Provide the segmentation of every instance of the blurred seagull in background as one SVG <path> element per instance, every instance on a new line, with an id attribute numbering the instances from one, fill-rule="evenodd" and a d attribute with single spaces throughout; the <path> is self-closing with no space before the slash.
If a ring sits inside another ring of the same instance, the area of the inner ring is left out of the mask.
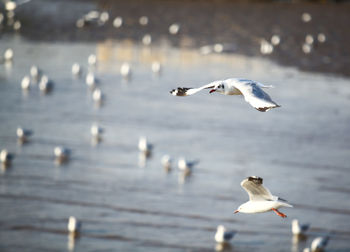
<path id="1" fill-rule="evenodd" d="M 326 236 L 322 237 L 318 237 L 313 240 L 311 244 L 311 251 L 314 252 L 320 252 L 324 251 L 324 250 L 328 243 L 330 238 L 329 236 Z"/>
<path id="2" fill-rule="evenodd" d="M 10 166 L 13 159 L 14 159 L 14 155 L 10 153 L 9 153 L 7 149 L 2 149 L 2 151 L 0 153 L 0 160 L 3 166 Z"/>
<path id="3" fill-rule="evenodd" d="M 170 171 L 171 169 L 172 162 L 172 158 L 168 155 L 164 155 L 161 160 L 161 162 L 163 166 L 166 171 Z"/>
<path id="4" fill-rule="evenodd" d="M 225 227 L 223 225 L 219 225 L 217 228 L 217 231 L 215 235 L 215 241 L 218 243 L 228 243 L 234 236 L 236 232 L 234 231 L 227 231 Z"/>
<path id="5" fill-rule="evenodd" d="M 241 181 L 241 185 L 246 192 L 248 193 L 249 197 L 249 201 L 239 206 L 237 210 L 233 213 L 243 212 L 241 213 L 260 213 L 264 212 L 273 211 L 279 216 L 286 219 L 287 216 L 279 211 L 277 210 L 282 207 L 294 207 L 289 204 L 284 200 L 278 197 L 271 194 L 269 190 L 262 185 L 263 179 L 259 177 L 255 176 L 251 176 Z"/>
<path id="6" fill-rule="evenodd" d="M 30 74 L 33 80 L 36 82 L 39 80 L 41 74 L 41 70 L 35 65 L 33 65 L 30 70 Z"/>
<path id="7" fill-rule="evenodd" d="M 60 164 L 67 162 L 70 156 L 71 151 L 69 149 L 59 146 L 58 146 L 54 148 L 54 152 L 55 158 L 57 163 Z"/>
<path id="8" fill-rule="evenodd" d="M 102 93 L 101 89 L 97 88 L 96 87 L 92 94 L 92 98 L 95 102 L 98 105 L 102 105 L 102 104 L 104 97 L 103 93 Z"/>
<path id="9" fill-rule="evenodd" d="M 82 224 L 80 223 L 82 222 L 78 221 L 76 217 L 72 216 L 69 217 L 69 218 L 67 227 L 70 234 L 74 234 L 76 236 L 80 233 Z"/>
<path id="10" fill-rule="evenodd" d="M 92 144 L 94 145 L 98 143 L 102 140 L 102 134 L 104 131 L 104 129 L 97 124 L 93 124 L 90 130 L 92 137 Z"/>
<path id="11" fill-rule="evenodd" d="M 74 63 L 72 66 L 72 74 L 77 77 L 81 76 L 82 72 L 82 68 L 81 67 L 78 63 Z"/>
<path id="12" fill-rule="evenodd" d="M 146 137 L 140 137 L 139 140 L 138 147 L 141 152 L 147 157 L 149 157 L 151 154 L 153 149 L 153 145 L 149 143 Z"/>
<path id="13" fill-rule="evenodd" d="M 189 161 L 184 158 L 180 158 L 178 161 L 178 168 L 185 173 L 189 173 L 188 174 L 192 172 L 194 166 L 198 164 L 199 162 L 198 160 L 190 161 Z"/>
<path id="14" fill-rule="evenodd" d="M 161 70 L 161 63 L 159 61 L 155 61 L 153 62 L 152 63 L 151 68 L 153 73 L 156 74 L 160 74 Z"/>
<path id="15" fill-rule="evenodd" d="M 192 95 L 204 89 L 210 89 L 209 93 L 217 92 L 226 95 L 243 95 L 246 101 L 247 102 L 256 109 L 262 112 L 268 111 L 273 108 L 279 107 L 281 106 L 273 101 L 267 93 L 262 90 L 262 88 L 270 88 L 273 86 L 268 86 L 255 81 L 245 79 L 237 78 L 229 78 L 231 79 L 215 81 L 201 87 L 197 88 L 193 88 L 179 87 L 170 91 L 171 94 L 175 96 L 185 96 Z"/>
<path id="16" fill-rule="evenodd" d="M 53 87 L 53 82 L 47 77 L 49 76 L 43 75 L 41 78 L 41 79 L 39 83 L 39 87 L 40 91 L 41 91 L 45 94 L 46 94 L 52 91 Z"/>
<path id="17" fill-rule="evenodd" d="M 21 82 L 21 86 L 22 90 L 29 90 L 30 88 L 30 77 L 28 76 L 24 76 Z"/>
<path id="18" fill-rule="evenodd" d="M 24 129 L 20 127 L 18 127 L 16 131 L 17 136 L 19 141 L 22 143 L 24 143 L 28 141 L 28 138 L 34 133 L 30 130 Z"/>
<path id="19" fill-rule="evenodd" d="M 92 90 L 94 89 L 97 82 L 98 82 L 94 74 L 95 73 L 89 72 L 86 76 L 86 83 L 88 87 Z"/>
<path id="20" fill-rule="evenodd" d="M 120 73 L 124 79 L 129 79 L 131 76 L 131 65 L 128 63 L 123 63 L 120 69 Z"/>
<path id="21" fill-rule="evenodd" d="M 91 54 L 90 56 L 89 54 L 88 60 L 88 64 L 91 66 L 96 66 L 97 60 L 97 58 L 95 54 Z"/>
<path id="22" fill-rule="evenodd" d="M 292 222 L 292 231 L 293 235 L 305 235 L 305 232 L 309 229 L 310 225 L 311 224 L 300 224 L 298 220 L 297 219 L 293 219 Z"/>
<path id="23" fill-rule="evenodd" d="M 12 62 L 14 54 L 13 50 L 10 48 L 9 48 L 4 52 L 4 56 L 3 56 L 5 61 L 8 62 Z"/>

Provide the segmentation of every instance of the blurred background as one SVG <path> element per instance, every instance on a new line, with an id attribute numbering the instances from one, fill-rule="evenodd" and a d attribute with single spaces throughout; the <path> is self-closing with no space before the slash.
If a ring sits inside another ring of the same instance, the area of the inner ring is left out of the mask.
<path id="1" fill-rule="evenodd" d="M 243 1 L 215 0 L 171 1 L 149 0 L 113 1 L 53 0 L 9 1 L 1 0 L 0 5 L 0 147 L 1 154 L 0 197 L 0 251 L 151 251 L 301 251 L 310 246 L 315 237 L 331 237 L 325 251 L 350 251 L 350 182 L 349 177 L 350 131 L 350 35 L 348 31 L 350 7 L 349 1 Z M 209 95 L 206 90 L 191 97 L 174 97 L 168 92 L 178 86 L 195 87 L 229 77 L 244 77 L 275 87 L 267 91 L 281 107 L 262 114 L 238 96 Z M 283 219 L 271 212 L 260 214 L 232 214 L 238 206 L 248 200 L 248 195 L 240 186 L 241 180 L 250 175 L 261 176 L 272 193 L 288 200 L 295 207 L 282 210 L 289 218 Z M 214 238 L 218 224 L 237 232 L 228 246 L 217 244 Z M 311 225 L 305 238 L 299 239 L 292 235 L 291 224 L 292 218 Z M 195 164 L 189 173 L 178 168 L 178 161 L 183 158 Z M 82 225 L 69 232 L 67 225 L 69 216 L 74 216 Z"/>

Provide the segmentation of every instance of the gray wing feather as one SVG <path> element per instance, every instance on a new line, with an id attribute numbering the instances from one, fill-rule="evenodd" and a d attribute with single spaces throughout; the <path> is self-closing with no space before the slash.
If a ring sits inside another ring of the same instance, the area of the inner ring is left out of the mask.
<path id="1" fill-rule="evenodd" d="M 275 200 L 279 199 L 277 197 L 272 195 L 270 191 L 262 185 L 263 178 L 253 176 L 245 179 L 241 182 L 241 185 L 244 190 L 248 193 L 250 200 L 254 201 L 255 200 Z"/>
<path id="2" fill-rule="evenodd" d="M 261 85 L 261 84 L 253 81 L 247 80 L 241 80 L 239 81 L 234 83 L 234 85 L 244 96 L 245 100 L 255 108 L 260 111 L 264 112 L 272 108 L 279 107 L 281 106 L 276 103 L 275 103 L 267 93 L 262 90 Z"/>

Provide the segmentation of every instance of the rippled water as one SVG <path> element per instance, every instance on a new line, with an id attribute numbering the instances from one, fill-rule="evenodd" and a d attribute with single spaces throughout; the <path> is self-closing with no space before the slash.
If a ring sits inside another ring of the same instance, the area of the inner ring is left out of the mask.
<path id="1" fill-rule="evenodd" d="M 166 43 L 146 47 L 127 41 L 109 41 L 97 44 L 43 43 L 32 43 L 17 37 L 4 37 L 0 45 L 0 52 L 11 46 L 16 55 L 12 65 L 0 65 L 0 148 L 7 148 L 16 155 L 11 167 L 2 170 L 0 178 L 0 247 L 2 251 L 125 251 L 211 251 L 215 249 L 214 236 L 218 223 L 238 231 L 228 251 L 300 251 L 309 244 L 314 237 L 332 232 L 328 251 L 349 251 L 350 247 L 350 178 L 349 156 L 350 152 L 350 84 L 348 79 L 322 75 L 303 73 L 291 68 L 283 68 L 262 59 L 233 55 L 201 55 L 196 51 L 172 48 Z M 178 86 L 196 86 L 215 80 L 229 77 L 245 77 L 276 86 L 268 92 L 283 107 L 264 113 L 256 111 L 240 97 L 222 96 L 218 94 L 208 95 L 206 91 L 191 97 L 172 97 L 168 91 Z M 289 200 L 296 207 L 282 211 L 288 215 L 288 219 L 282 219 L 273 213 L 251 215 L 233 214 L 234 209 L 247 200 L 247 195 L 240 186 L 240 181 L 251 174 L 264 177 L 264 183 L 273 193 Z M 71 67 L 74 62 L 80 62 L 87 73 L 87 56 L 92 53 L 97 53 L 98 65 L 94 70 L 105 97 L 104 105 L 96 108 L 84 80 L 72 78 Z M 34 63 L 38 65 L 55 83 L 53 93 L 43 96 L 36 85 L 26 94 L 20 89 L 20 81 Z M 201 160 L 191 176 L 184 178 L 175 166 L 171 173 L 165 172 L 159 162 L 163 154 L 169 154 L 176 160 L 181 156 Z M 308 240 L 293 245 L 290 224 L 293 217 L 312 224 Z M 145 135 L 155 146 L 153 156 L 141 167 L 137 145 L 139 137 Z M 81 237 L 74 242 L 68 238 L 66 230 L 67 220 L 72 214 L 83 221 Z M 54 163 L 53 150 L 58 144 L 72 149 L 72 157 L 69 163 L 59 166 Z M 105 128 L 104 140 L 96 146 L 91 143 L 90 128 L 95 121 Z M 18 125 L 34 130 L 31 141 L 24 145 L 18 145 L 15 133 Z M 133 74 L 131 81 L 123 81 L 118 70 L 125 60 L 132 64 Z M 160 76 L 153 75 L 150 69 L 154 59 L 162 62 L 163 70 Z"/>

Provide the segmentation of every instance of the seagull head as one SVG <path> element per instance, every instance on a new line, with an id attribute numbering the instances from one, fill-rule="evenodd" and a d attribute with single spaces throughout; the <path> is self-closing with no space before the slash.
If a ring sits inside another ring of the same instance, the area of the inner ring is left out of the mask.
<path id="1" fill-rule="evenodd" d="M 214 87 L 208 92 L 211 93 L 216 92 L 216 91 L 220 93 L 224 93 L 225 87 L 223 82 L 219 82 L 215 84 Z"/>

